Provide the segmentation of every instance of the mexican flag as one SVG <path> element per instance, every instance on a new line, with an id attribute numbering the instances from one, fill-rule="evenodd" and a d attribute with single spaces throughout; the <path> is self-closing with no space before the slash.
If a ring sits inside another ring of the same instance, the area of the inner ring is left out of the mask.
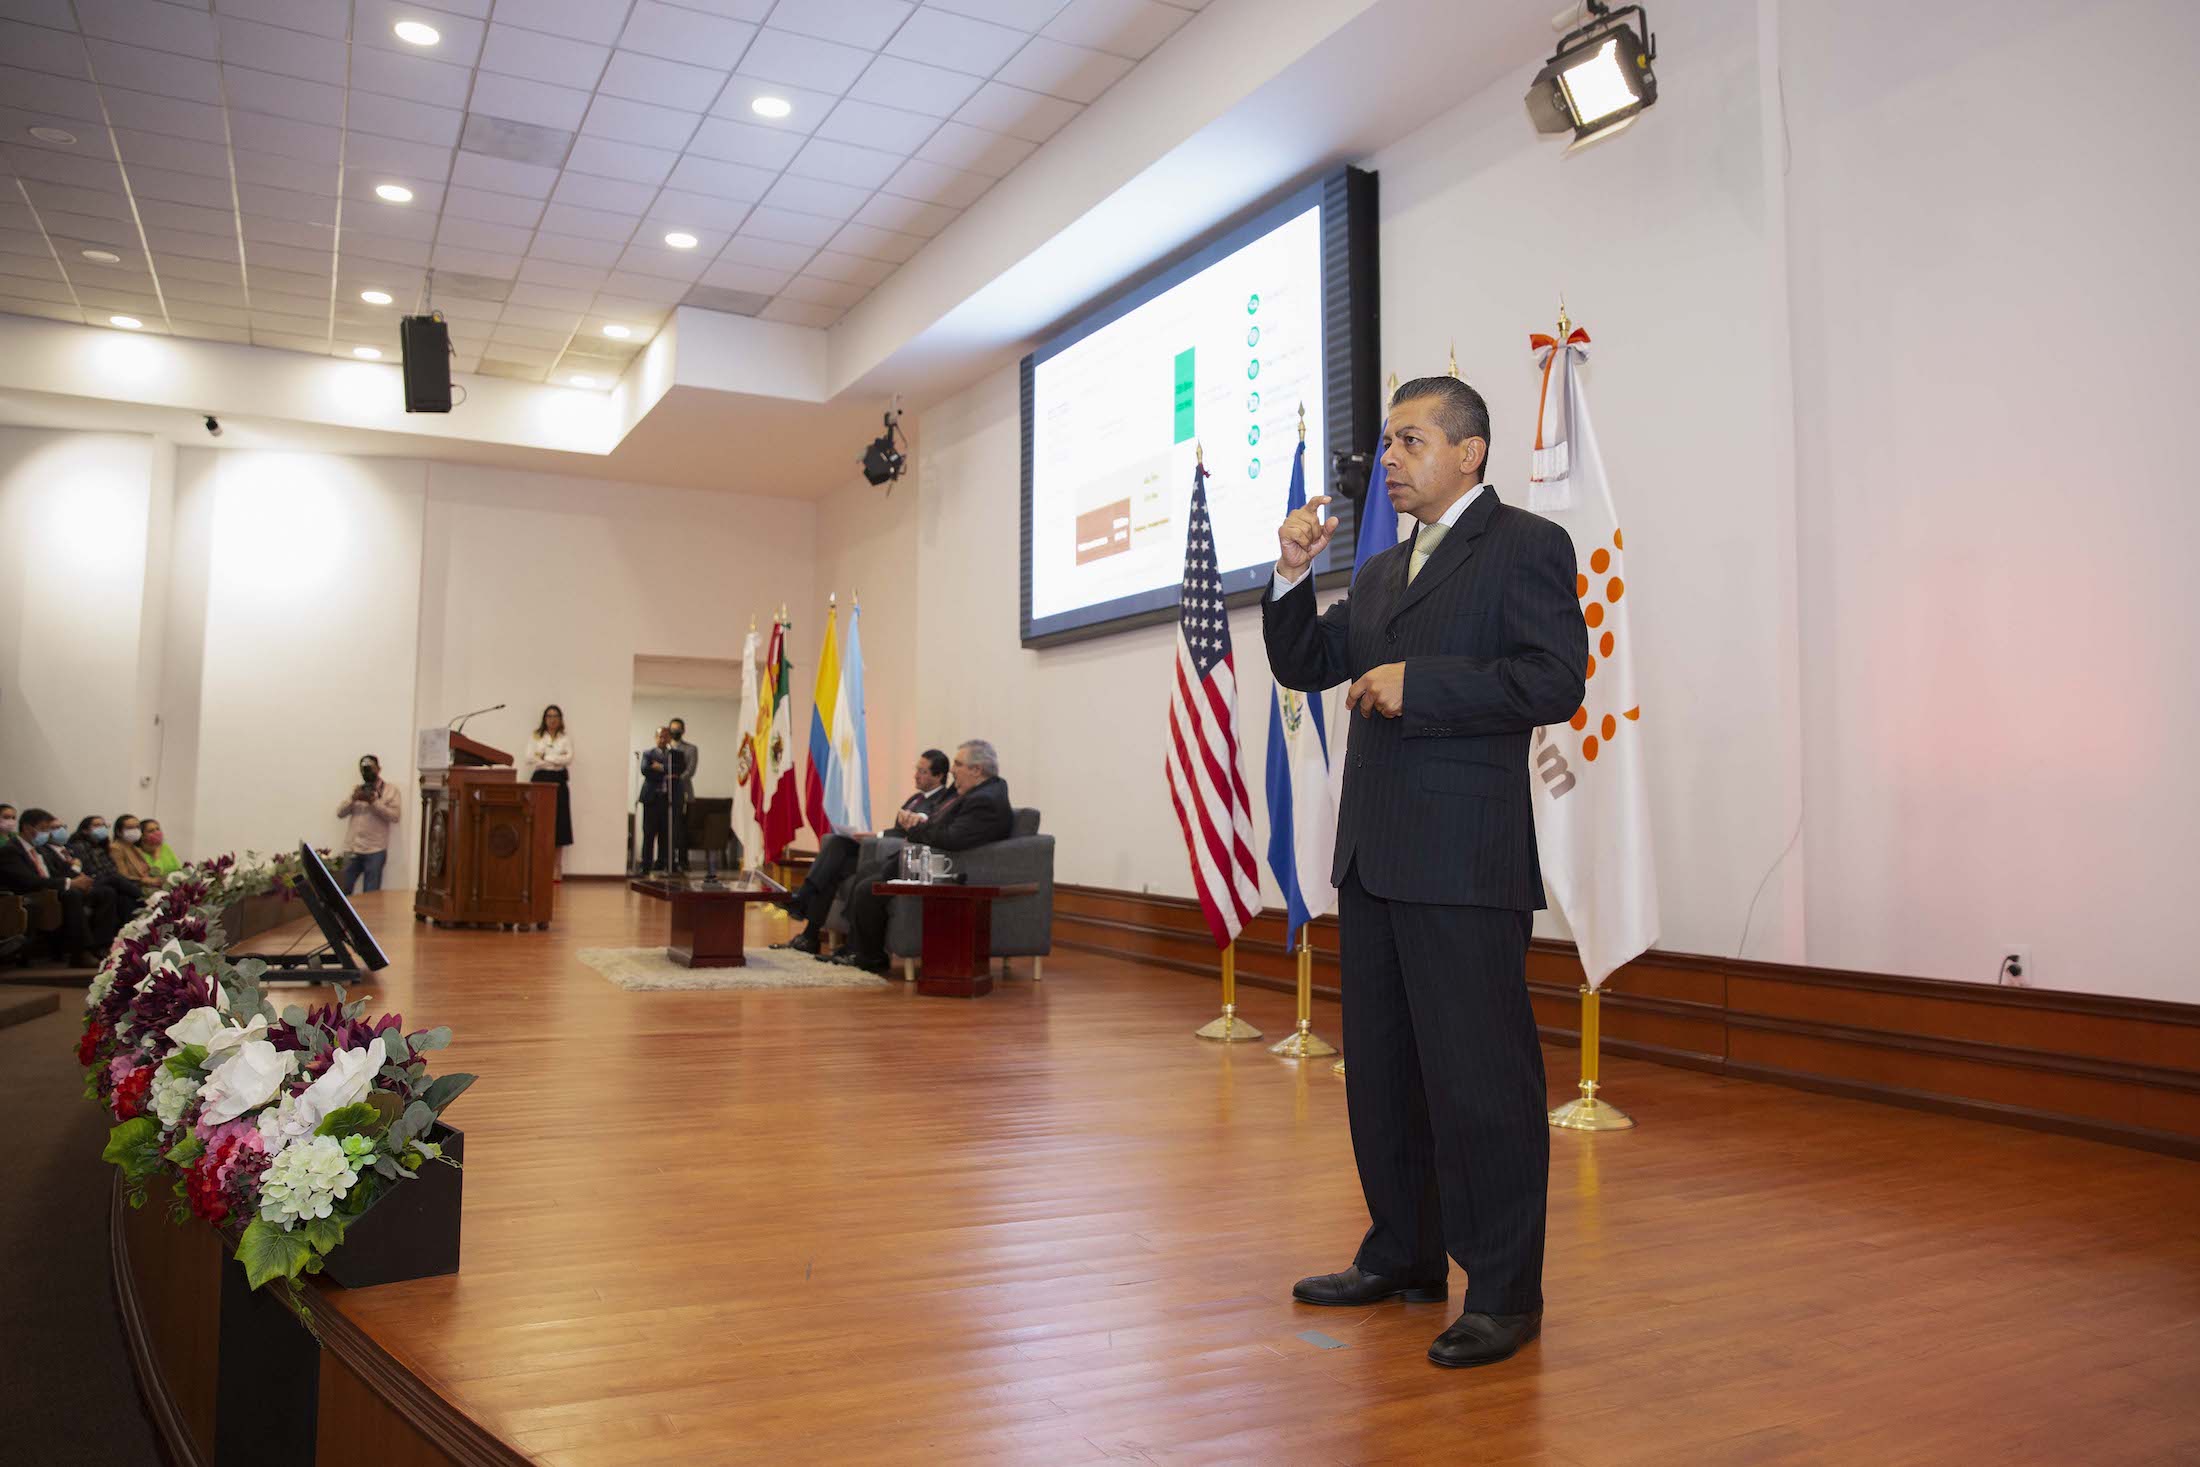
<path id="1" fill-rule="evenodd" d="M 790 670 L 785 647 L 787 625 L 783 619 L 775 622 L 760 691 L 760 717 L 757 749 L 759 814 L 762 827 L 761 857 L 776 862 L 803 822 L 796 780 L 792 724 Z"/>

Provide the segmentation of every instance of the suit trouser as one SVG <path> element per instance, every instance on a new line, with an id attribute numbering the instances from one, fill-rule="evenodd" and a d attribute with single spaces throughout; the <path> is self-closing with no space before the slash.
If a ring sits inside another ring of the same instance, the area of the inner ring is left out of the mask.
<path id="1" fill-rule="evenodd" d="M 1467 1273 L 1466 1309 L 1495 1314 L 1518 1314 L 1540 1309 L 1549 1162 L 1546 1081 L 1538 1037 L 1525 983 L 1525 955 L 1533 914 L 1505 909 L 1387 901 L 1367 893 L 1353 868 L 1339 892 L 1344 1027 L 1350 1066 L 1346 1095 L 1355 1157 L 1372 1224 L 1354 1261 L 1366 1272 L 1413 1278 L 1441 1277 L 1447 1251 Z"/>
<path id="2" fill-rule="evenodd" d="M 643 800 L 643 836 L 639 859 L 639 868 L 644 872 L 659 869 L 670 869 L 671 847 L 667 837 L 667 806 L 662 796 Z"/>
<path id="3" fill-rule="evenodd" d="M 796 890 L 789 904 L 789 911 L 807 921 L 806 934 L 814 936 L 820 931 L 840 886 L 853 870 L 860 854 L 860 841 L 837 832 L 824 840 L 806 878 Z"/>
<path id="4" fill-rule="evenodd" d="M 863 961 L 875 963 L 886 959 L 885 942 L 892 899 L 874 894 L 872 889 L 875 884 L 895 877 L 905 842 L 897 837 L 880 840 L 873 858 L 859 863 L 851 879 L 847 908 L 849 951 Z"/>

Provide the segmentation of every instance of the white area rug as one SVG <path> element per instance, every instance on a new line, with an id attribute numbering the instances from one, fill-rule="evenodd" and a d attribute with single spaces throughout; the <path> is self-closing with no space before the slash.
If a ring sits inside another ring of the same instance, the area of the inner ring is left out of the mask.
<path id="1" fill-rule="evenodd" d="M 848 988 L 884 988 L 889 982 L 858 969 L 827 963 L 795 951 L 747 948 L 745 967 L 691 969 L 670 961 L 663 947 L 649 948 L 589 948 L 578 951 L 579 960 L 621 988 L 631 991 L 684 990 L 762 990 L 825 987 Z"/>

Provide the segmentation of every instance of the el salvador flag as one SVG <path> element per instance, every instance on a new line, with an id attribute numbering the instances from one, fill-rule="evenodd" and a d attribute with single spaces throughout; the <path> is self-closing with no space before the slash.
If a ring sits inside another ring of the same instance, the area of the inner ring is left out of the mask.
<path id="1" fill-rule="evenodd" d="M 1266 787 L 1270 824 L 1267 860 L 1287 903 L 1288 942 L 1296 946 L 1300 929 L 1309 920 L 1335 908 L 1335 890 L 1328 884 L 1335 851 L 1337 792 L 1327 748 L 1323 693 L 1305 695 L 1277 686 L 1272 691 L 1266 766 Z M 1305 444 L 1301 441 L 1294 459 L 1286 514 L 1306 503 L 1304 468 Z M 1395 541 L 1395 515 L 1390 516 L 1390 539 Z"/>
<path id="2" fill-rule="evenodd" d="M 1365 497 L 1361 500 L 1356 533 L 1356 548 L 1353 575 L 1354 582 L 1371 557 L 1396 544 L 1398 539 L 1398 514 L 1391 508 L 1387 496 L 1387 475 L 1382 465 L 1382 440 L 1387 437 L 1387 419 L 1378 440 L 1377 458 Z"/>

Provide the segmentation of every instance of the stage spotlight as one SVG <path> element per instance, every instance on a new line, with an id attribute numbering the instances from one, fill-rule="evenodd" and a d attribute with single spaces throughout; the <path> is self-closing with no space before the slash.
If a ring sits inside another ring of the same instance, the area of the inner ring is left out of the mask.
<path id="1" fill-rule="evenodd" d="M 210 437 L 217 438 L 222 437 L 223 429 L 217 419 L 211 415 L 206 415 L 203 420 L 205 430 Z"/>
<path id="2" fill-rule="evenodd" d="M 1658 99 L 1653 63 L 1657 50 L 1641 5 L 1628 5 L 1615 11 L 1602 0 L 1587 0 L 1588 22 L 1562 37 L 1552 58 L 1537 75 L 1524 100 L 1532 122 L 1541 134 L 1574 133 L 1569 152 L 1623 129 Z M 1637 18 L 1641 32 L 1624 21 L 1629 14 Z"/>
<path id="3" fill-rule="evenodd" d="M 885 431 L 867 447 L 862 460 L 864 476 L 874 486 L 886 485 L 899 479 L 906 467 L 906 456 L 900 445 L 900 432 L 898 424 L 902 412 L 897 406 L 884 414 Z"/>

